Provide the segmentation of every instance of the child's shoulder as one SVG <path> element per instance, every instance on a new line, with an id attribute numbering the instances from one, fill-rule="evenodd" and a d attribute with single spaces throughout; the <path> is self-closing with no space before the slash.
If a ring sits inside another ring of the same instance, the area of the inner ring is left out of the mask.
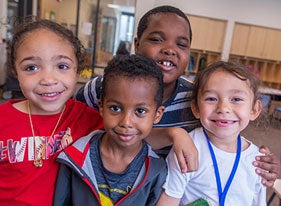
<path id="1" fill-rule="evenodd" d="M 85 103 L 71 98 L 72 99 L 69 99 L 66 103 L 66 107 L 67 109 L 76 110 L 83 111 L 87 112 L 86 111 L 91 113 L 91 112 L 95 113 L 99 112 L 95 109 L 90 107 Z"/>
<path id="2" fill-rule="evenodd" d="M 244 141 L 244 144 L 248 144 L 249 145 L 244 151 L 243 149 L 243 153 L 247 154 L 248 155 L 254 155 L 254 156 L 258 155 L 262 155 L 263 154 L 259 152 L 259 147 L 256 145 L 251 141 L 242 136 L 241 135 L 242 145 Z"/>
<path id="3" fill-rule="evenodd" d="M 65 112 L 69 118 L 71 117 L 73 121 L 90 121 L 94 126 L 94 122 L 100 122 L 101 120 L 101 118 L 99 112 L 95 109 L 90 107 L 86 104 L 77 100 L 71 99 L 69 99 L 66 103 L 66 108 Z"/>
<path id="4" fill-rule="evenodd" d="M 13 99 L 1 104 L 0 105 L 0 114 L 1 112 L 0 118 L 1 126 L 3 129 L 3 124 L 14 124 L 14 123 L 18 124 L 18 121 L 23 118 L 23 119 L 26 118 L 26 113 L 23 112 L 16 108 L 13 104 L 15 104 L 19 103 L 24 100 L 17 100 Z"/>
<path id="5" fill-rule="evenodd" d="M 13 104 L 18 103 L 19 103 L 25 100 L 26 99 L 10 99 L 12 100 L 8 100 L 8 101 L 1 104 L 0 103 L 0 108 L 2 114 L 3 114 L 2 112 L 6 112 L 5 113 L 13 111 L 16 112 L 16 111 L 18 112 L 20 111 L 16 109 L 13 105 Z"/>

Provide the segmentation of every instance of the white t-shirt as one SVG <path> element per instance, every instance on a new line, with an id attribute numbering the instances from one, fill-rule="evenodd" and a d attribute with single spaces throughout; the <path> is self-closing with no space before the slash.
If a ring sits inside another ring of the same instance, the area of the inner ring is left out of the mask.
<path id="1" fill-rule="evenodd" d="M 181 202 L 180 205 L 185 205 L 200 198 L 205 198 L 214 206 L 219 205 L 216 179 L 212 160 L 207 141 L 204 135 L 202 128 L 197 128 L 190 133 L 191 136 L 199 152 L 199 166 L 196 172 L 182 174 L 179 167 L 176 156 L 173 150 L 171 150 L 167 158 L 168 170 L 168 174 L 164 187 L 166 194 L 175 198 L 181 198 Z M 266 187 L 262 185 L 260 176 L 255 173 L 255 168 L 252 164 L 256 156 L 262 154 L 258 152 L 258 147 L 250 142 L 250 146 L 246 150 L 242 151 L 239 164 L 233 180 L 227 193 L 225 203 L 226 206 L 238 206 L 236 205 L 259 206 L 266 205 Z M 236 153 L 230 153 L 223 151 L 212 145 L 216 157 L 220 175 L 222 190 L 223 190 L 231 172 L 236 155 Z"/>

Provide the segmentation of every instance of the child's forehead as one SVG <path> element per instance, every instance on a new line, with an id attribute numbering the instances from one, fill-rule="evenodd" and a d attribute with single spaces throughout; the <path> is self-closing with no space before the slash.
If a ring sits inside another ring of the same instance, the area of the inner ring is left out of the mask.
<path id="1" fill-rule="evenodd" d="M 154 97 L 154 96 L 157 91 L 158 84 L 157 83 L 155 79 L 148 77 L 131 77 L 117 75 L 108 79 L 107 79 L 105 91 L 108 94 L 110 91 L 111 95 L 116 95 L 118 91 L 119 92 L 121 91 L 126 93 L 126 95 L 136 96 L 141 93 L 147 95 L 145 95 L 146 97 L 144 98 Z"/>
<path id="2" fill-rule="evenodd" d="M 118 74 L 120 75 L 110 75 L 106 82 L 106 90 L 110 89 L 114 87 L 123 88 L 124 90 L 125 91 L 132 90 L 135 85 L 138 85 L 138 87 L 145 88 L 151 90 L 151 91 L 157 88 L 158 87 L 157 80 L 151 77 L 147 76 L 135 76 L 135 77 L 123 75 Z"/>
<path id="3" fill-rule="evenodd" d="M 149 76 L 132 76 L 124 74 L 117 74 L 115 75 L 110 75 L 106 83 L 108 84 L 112 84 L 119 85 L 120 83 L 127 82 L 129 84 L 137 82 L 142 85 L 146 85 L 150 83 L 156 83 L 156 79 L 153 78 Z"/>
<path id="4" fill-rule="evenodd" d="M 45 36 L 49 35 L 54 36 L 58 38 L 62 38 L 63 39 L 62 37 L 55 32 L 49 29 L 45 28 L 37 28 L 33 30 L 31 30 L 27 32 L 20 38 L 22 42 L 28 40 L 34 41 L 33 40 L 36 36 L 40 36 L 44 35 Z"/>
<path id="5" fill-rule="evenodd" d="M 148 26 L 151 22 L 156 21 L 157 21 L 165 23 L 166 21 L 166 20 L 173 21 L 179 23 L 183 21 L 188 25 L 188 22 L 182 17 L 175 13 L 169 12 L 158 12 L 160 13 L 151 14 L 148 18 Z M 163 20 L 164 17 L 165 20 Z"/>
<path id="6" fill-rule="evenodd" d="M 55 41 L 60 42 L 64 45 L 70 45 L 73 50 L 73 43 L 71 42 L 61 34 L 50 29 L 46 28 L 37 28 L 37 29 L 27 32 L 26 34 L 21 37 L 19 47 L 23 42 L 27 42 L 32 41 L 32 42 L 36 41 L 39 38 L 39 39 L 42 38 L 47 40 L 45 41 L 53 42 Z M 36 38 L 37 36 L 38 38 Z"/>
<path id="7" fill-rule="evenodd" d="M 167 13 L 158 13 L 151 15 L 148 19 L 148 21 L 147 26 L 144 32 L 148 32 L 149 33 L 160 30 L 165 33 L 174 33 L 176 37 L 178 35 L 190 36 L 190 27 L 188 22 L 182 17 L 174 13 L 170 13 L 166 12 Z"/>
<path id="8" fill-rule="evenodd" d="M 202 89 L 205 89 L 206 85 L 218 85 L 221 83 L 229 83 L 224 85 L 226 86 L 224 87 L 218 88 L 222 90 L 229 88 L 227 87 L 238 87 L 236 88 L 243 87 L 249 89 L 251 88 L 250 82 L 249 80 L 242 77 L 240 78 L 236 75 L 235 74 L 228 71 L 222 69 L 218 69 L 218 70 L 213 71 L 206 80 L 205 85 L 203 82 L 202 87 L 203 85 Z"/>

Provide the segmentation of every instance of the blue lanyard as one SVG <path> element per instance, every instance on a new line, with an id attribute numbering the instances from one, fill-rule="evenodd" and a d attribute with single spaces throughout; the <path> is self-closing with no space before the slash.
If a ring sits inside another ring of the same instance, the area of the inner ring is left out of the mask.
<path id="1" fill-rule="evenodd" d="M 240 134 L 238 135 L 237 150 L 235 161 L 230 175 L 225 186 L 224 190 L 222 192 L 221 181 L 219 171 L 216 159 L 215 154 L 205 129 L 203 129 L 205 136 L 207 140 L 213 163 L 216 177 L 217 186 L 219 197 L 219 204 L 220 206 L 224 206 L 226 195 L 233 179 L 237 169 L 241 154 L 241 139 Z"/>

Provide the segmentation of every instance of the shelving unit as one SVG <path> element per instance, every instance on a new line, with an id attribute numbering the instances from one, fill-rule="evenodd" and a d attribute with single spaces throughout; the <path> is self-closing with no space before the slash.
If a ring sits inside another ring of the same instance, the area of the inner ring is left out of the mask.
<path id="1" fill-rule="evenodd" d="M 281 63 L 280 65 L 281 57 L 281 30 L 240 23 L 235 23 L 230 53 L 229 60 L 233 60 L 242 63 L 252 70 L 254 74 L 258 76 L 262 82 L 263 86 L 272 88 L 277 89 L 281 89 Z"/>
<path id="2" fill-rule="evenodd" d="M 216 61 L 220 60 L 221 56 L 222 55 L 218 52 L 214 52 L 199 50 L 192 49 L 190 55 L 190 59 L 189 64 L 187 69 L 186 74 L 194 75 L 195 74 L 199 71 L 203 69 L 208 65 Z"/>
<path id="3" fill-rule="evenodd" d="M 281 63 L 278 61 L 262 59 L 255 58 L 236 55 L 230 55 L 229 60 L 234 61 L 236 61 L 241 63 L 248 67 L 262 82 L 262 86 L 269 87 L 277 89 L 281 89 Z"/>

